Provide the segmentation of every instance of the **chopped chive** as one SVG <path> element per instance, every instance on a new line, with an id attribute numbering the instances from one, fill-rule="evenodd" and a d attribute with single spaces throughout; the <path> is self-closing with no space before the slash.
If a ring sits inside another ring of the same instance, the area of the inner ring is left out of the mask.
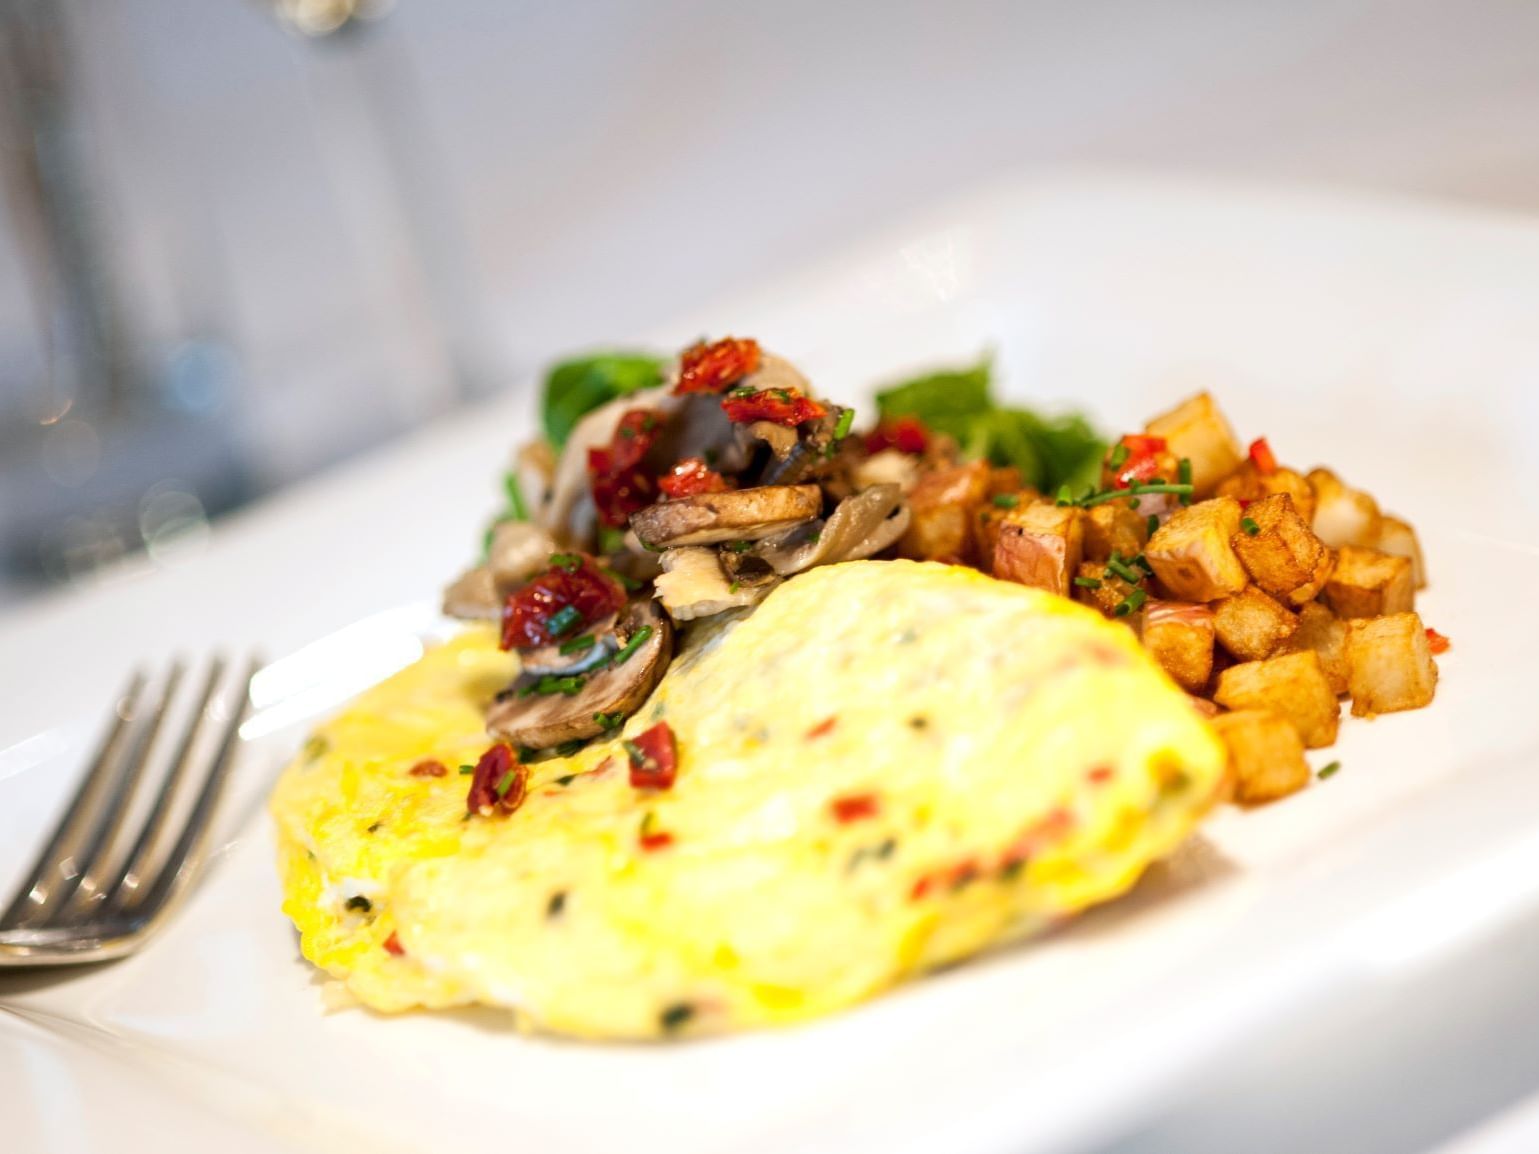
<path id="1" fill-rule="evenodd" d="M 598 712 L 593 715 L 593 720 L 605 730 L 611 730 L 617 727 L 624 721 L 625 715 L 620 711 L 612 712 Z"/>
<path id="2" fill-rule="evenodd" d="M 553 637 L 569 632 L 573 627 L 581 623 L 583 615 L 575 606 L 567 605 L 550 616 L 546 621 L 546 627 Z"/>
<path id="3" fill-rule="evenodd" d="M 563 655 L 582 652 L 593 647 L 597 640 L 592 634 L 584 634 L 564 642 L 558 647 L 558 652 Z"/>
<path id="4" fill-rule="evenodd" d="M 1341 761 L 1333 761 L 1321 769 L 1317 774 L 1317 778 L 1321 780 L 1327 779 L 1337 773 L 1341 767 Z"/>
<path id="5" fill-rule="evenodd" d="M 1254 536 L 1258 535 L 1260 531 L 1260 527 L 1255 520 L 1247 516 L 1241 519 L 1240 524 L 1243 531 L 1249 536 Z"/>
<path id="6" fill-rule="evenodd" d="M 1183 457 L 1178 461 L 1178 481 L 1184 485 L 1192 485 L 1192 465 L 1190 459 Z M 1190 505 L 1191 494 L 1182 494 L 1180 504 L 1185 505 Z"/>
<path id="7" fill-rule="evenodd" d="M 538 680 L 519 692 L 521 697 L 535 694 L 544 696 L 558 693 L 569 696 L 579 693 L 586 682 L 586 678 L 578 675 L 562 676 L 547 674 L 541 676 Z"/>
<path id="8" fill-rule="evenodd" d="M 655 831 L 657 821 L 655 813 L 649 810 L 644 815 L 639 828 L 639 836 L 645 837 Z"/>
<path id="9" fill-rule="evenodd" d="M 1056 504 L 1059 506 L 1068 506 L 1075 503 L 1072 494 L 1071 489 L 1068 483 L 1064 483 L 1058 491 L 1056 498 Z"/>
<path id="10" fill-rule="evenodd" d="M 624 647 L 612 656 L 605 665 L 605 668 L 617 666 L 624 663 L 649 639 L 653 632 L 653 626 L 646 625 L 633 634 Z"/>
<path id="11" fill-rule="evenodd" d="M 587 743 L 587 739 L 577 738 L 562 743 L 554 747 L 551 752 L 554 756 L 563 758 L 568 757 L 582 749 Z"/>
<path id="12" fill-rule="evenodd" d="M 624 740 L 622 746 L 633 763 L 643 765 L 648 760 L 645 752 L 634 741 Z M 642 832 L 647 832 L 647 823 L 654 817 L 649 811 L 643 823 Z"/>
<path id="13" fill-rule="evenodd" d="M 515 778 L 515 774 L 512 770 L 508 770 L 502 776 L 497 783 L 495 789 L 495 795 L 498 800 L 502 800 L 511 788 Z"/>
<path id="14" fill-rule="evenodd" d="M 1126 565 L 1114 552 L 1106 563 L 1107 570 L 1128 583 L 1137 585 L 1143 578 L 1143 574 Z"/>
<path id="15" fill-rule="evenodd" d="M 1144 570 L 1145 574 L 1152 575 L 1154 571 L 1151 564 L 1143 553 L 1140 553 L 1132 559 L 1132 564 Z"/>
<path id="16" fill-rule="evenodd" d="M 564 909 L 567 895 L 565 891 L 555 891 L 548 900 L 546 910 L 547 918 L 556 918 L 560 916 Z"/>
<path id="17" fill-rule="evenodd" d="M 1115 608 L 1113 612 L 1116 617 L 1125 617 L 1141 608 L 1147 598 L 1147 592 L 1140 588 L 1134 590 L 1121 602 Z"/>
<path id="18" fill-rule="evenodd" d="M 740 554 L 749 550 L 752 546 L 752 542 L 744 540 L 729 543 L 725 547 L 733 553 Z"/>
<path id="19" fill-rule="evenodd" d="M 1073 584 L 1076 586 L 1089 589 L 1098 589 L 1102 587 L 1102 581 L 1098 579 L 1089 577 L 1077 577 L 1073 578 Z"/>
<path id="20" fill-rule="evenodd" d="M 600 526 L 598 537 L 599 551 L 604 554 L 614 554 L 620 552 L 625 546 L 625 534 L 623 530 L 608 526 Z"/>
<path id="21" fill-rule="evenodd" d="M 664 1009 L 659 1016 L 659 1022 L 663 1030 L 670 1033 L 680 1029 L 695 1016 L 695 1008 L 687 1003 L 677 1003 Z"/>
<path id="22" fill-rule="evenodd" d="M 1146 526 L 1148 536 L 1152 537 L 1158 530 L 1160 526 L 1159 517 L 1154 514 L 1150 514 L 1147 519 Z"/>
<path id="23" fill-rule="evenodd" d="M 1154 493 L 1162 493 L 1191 496 L 1192 486 L 1188 484 L 1171 484 L 1161 481 L 1152 481 L 1148 483 L 1135 483 L 1126 489 L 1111 489 L 1091 493 L 1077 501 L 1062 499 L 1066 490 L 1060 490 L 1060 504 L 1075 504 L 1086 508 L 1114 500 Z"/>
<path id="24" fill-rule="evenodd" d="M 1129 456 L 1129 450 L 1127 445 L 1119 442 L 1112 450 L 1107 466 L 1114 471 L 1121 468 L 1126 462 Z"/>
<path id="25" fill-rule="evenodd" d="M 527 505 L 522 491 L 520 482 L 516 473 L 510 471 L 504 474 L 504 487 L 512 519 L 519 521 L 528 521 L 529 517 Z"/>
<path id="26" fill-rule="evenodd" d="M 1014 494 L 999 494 L 992 497 L 992 502 L 996 507 L 1008 509 L 1017 507 L 1020 499 L 1018 495 Z"/>
<path id="27" fill-rule="evenodd" d="M 564 787 L 570 785 L 578 775 L 576 774 L 565 774 L 554 779 L 556 784 Z"/>
<path id="28" fill-rule="evenodd" d="M 458 771 L 460 775 L 469 775 L 475 773 L 475 766 L 470 764 L 462 764 Z"/>
<path id="29" fill-rule="evenodd" d="M 833 436 L 836 441 L 848 435 L 855 416 L 854 408 L 845 408 L 841 413 L 834 428 Z"/>
<path id="30" fill-rule="evenodd" d="M 729 586 L 729 593 L 734 594 L 738 592 L 741 584 L 737 581 L 732 581 Z"/>
<path id="31" fill-rule="evenodd" d="M 582 564 L 582 558 L 576 554 L 570 553 L 555 553 L 550 555 L 549 560 L 550 567 L 560 569 L 569 572 L 575 572 Z"/>

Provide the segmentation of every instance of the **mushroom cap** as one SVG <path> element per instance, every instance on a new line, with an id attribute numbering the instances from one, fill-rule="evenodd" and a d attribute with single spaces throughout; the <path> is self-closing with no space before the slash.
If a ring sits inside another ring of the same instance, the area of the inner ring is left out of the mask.
<path id="1" fill-rule="evenodd" d="M 607 728 L 595 719 L 598 714 L 619 714 L 624 718 L 640 708 L 665 673 L 673 651 L 673 631 L 669 619 L 653 602 L 647 600 L 632 603 L 621 616 L 618 632 L 623 644 L 643 628 L 651 626 L 651 635 L 623 662 L 586 675 L 580 689 L 574 694 L 551 693 L 524 696 L 517 692 L 501 694 L 486 714 L 489 734 L 529 748 L 546 749 L 566 742 L 599 736 Z M 521 674 L 509 688 L 520 691 L 539 680 L 531 674 Z"/>
<path id="2" fill-rule="evenodd" d="M 886 483 L 873 486 L 841 501 L 814 536 L 803 528 L 795 530 L 780 541 L 762 543 L 753 553 L 780 575 L 788 576 L 819 565 L 868 558 L 893 544 L 908 527 L 910 512 L 897 483 Z"/>
<path id="3" fill-rule="evenodd" d="M 633 515 L 631 525 L 641 542 L 651 549 L 662 549 L 735 540 L 754 540 L 782 533 L 798 524 L 815 519 L 821 511 L 822 495 L 817 485 L 767 486 L 716 493 L 704 493 L 656 504 Z"/>
<path id="4" fill-rule="evenodd" d="M 733 609 L 756 605 L 779 581 L 778 577 L 746 583 L 730 580 L 724 570 L 718 550 L 704 546 L 686 546 L 663 552 L 661 561 L 664 572 L 655 580 L 655 593 L 674 620 L 682 622 L 715 615 Z"/>

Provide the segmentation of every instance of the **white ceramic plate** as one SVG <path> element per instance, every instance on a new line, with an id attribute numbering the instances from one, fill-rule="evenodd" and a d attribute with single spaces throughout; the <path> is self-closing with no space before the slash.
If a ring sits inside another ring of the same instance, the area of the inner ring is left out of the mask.
<path id="1" fill-rule="evenodd" d="M 1367 982 L 1404 981 L 1539 907 L 1539 714 L 1526 660 L 1539 644 L 1539 507 L 1528 485 L 1539 394 L 1539 229 L 1505 220 L 1395 204 L 1103 176 L 999 185 L 904 223 L 806 273 L 686 319 L 652 343 L 673 347 L 701 332 L 752 333 L 799 363 L 826 392 L 850 398 L 906 369 L 967 358 L 990 346 L 1008 394 L 1087 406 L 1111 428 L 1129 427 L 1198 386 L 1214 389 L 1244 437 L 1266 434 L 1284 460 L 1329 463 L 1420 527 L 1432 574 L 1422 614 L 1454 640 L 1433 709 L 1343 726 L 1340 775 L 1270 809 L 1219 814 L 1199 841 L 1133 895 L 1050 938 L 977 960 L 818 1025 L 678 1046 L 597 1046 L 515 1037 L 489 1012 L 384 1019 L 356 1011 L 330 1014 L 279 910 L 267 823 L 255 804 L 306 720 L 412 656 L 435 618 L 421 602 L 472 550 L 500 460 L 530 424 L 528 391 L 433 428 L 382 455 L 222 526 L 207 553 L 181 566 L 54 602 L 0 626 L 0 885 L 11 880 L 76 768 L 97 709 L 136 657 L 222 641 L 286 653 L 370 613 L 341 636 L 297 652 L 267 677 L 231 820 L 230 850 L 168 933 L 135 958 L 95 971 L 0 981 L 0 1119 L 22 1119 L 23 1148 L 56 1154 L 85 1134 L 113 1133 L 124 1154 L 165 1150 L 171 1137 L 227 1133 L 233 1149 L 539 1151 L 1048 1150 L 1111 1137 L 1190 1089 L 1190 1073 Z"/>

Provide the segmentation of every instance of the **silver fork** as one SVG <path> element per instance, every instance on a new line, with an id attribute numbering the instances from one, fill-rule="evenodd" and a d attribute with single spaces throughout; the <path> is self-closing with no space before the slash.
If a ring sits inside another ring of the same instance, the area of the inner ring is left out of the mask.
<path id="1" fill-rule="evenodd" d="M 132 837 L 126 827 L 168 713 L 172 709 L 186 671 L 180 661 L 155 685 L 140 671 L 116 701 L 92 765 L 10 905 L 0 915 L 0 966 L 47 966 L 102 961 L 126 955 L 141 946 L 163 923 L 205 862 L 214 817 L 235 758 L 239 728 L 249 709 L 249 685 L 258 663 L 249 661 L 240 680 L 238 704 L 225 709 L 219 690 L 226 664 L 214 658 L 191 715 L 184 725 L 158 787 Z M 220 728 L 202 741 L 206 721 Z"/>

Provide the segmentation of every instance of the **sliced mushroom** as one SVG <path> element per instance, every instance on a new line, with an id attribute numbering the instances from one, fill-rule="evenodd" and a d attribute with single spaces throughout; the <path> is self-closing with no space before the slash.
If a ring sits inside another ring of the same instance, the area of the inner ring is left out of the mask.
<path id="1" fill-rule="evenodd" d="M 643 704 L 666 671 L 673 649 L 673 630 L 665 614 L 651 601 L 633 602 L 623 614 L 616 632 L 624 646 L 644 628 L 652 630 L 643 642 L 620 664 L 610 664 L 579 677 L 581 682 L 574 692 L 525 693 L 539 684 L 540 678 L 526 671 L 494 702 L 487 715 L 488 733 L 519 745 L 539 750 L 594 737 L 613 727 L 613 720 L 631 715 Z"/>
<path id="2" fill-rule="evenodd" d="M 761 484 L 788 484 L 799 483 L 822 476 L 830 470 L 834 456 L 835 432 L 845 411 L 841 406 L 829 405 L 824 416 L 799 428 L 795 445 L 784 455 L 772 456 L 765 466 L 761 478 Z"/>
<path id="3" fill-rule="evenodd" d="M 500 616 L 502 603 L 499 597 L 490 567 L 486 565 L 480 565 L 468 570 L 446 588 L 443 598 L 442 610 L 445 615 L 463 619 L 478 620 L 495 620 Z"/>
<path id="4" fill-rule="evenodd" d="M 821 509 L 821 492 L 816 485 L 764 486 L 728 492 L 700 494 L 656 504 L 633 515 L 631 525 L 641 542 L 650 549 L 663 549 L 733 540 L 754 540 L 784 532 L 799 523 L 816 519 Z"/>
<path id="5" fill-rule="evenodd" d="M 548 567 L 551 554 L 557 552 L 557 543 L 545 529 L 528 522 L 506 521 L 496 526 L 493 532 L 488 559 L 488 566 L 499 594 L 505 596 Z"/>
<path id="6" fill-rule="evenodd" d="M 585 671 L 604 661 L 622 646 L 615 633 L 618 616 L 612 614 L 577 636 L 591 636 L 595 639 L 592 645 L 566 653 L 561 652 L 563 643 L 555 643 L 535 649 L 519 651 L 522 673 L 538 675 L 568 675 Z"/>
<path id="7" fill-rule="evenodd" d="M 715 548 L 694 546 L 671 549 L 662 554 L 661 561 L 664 572 L 655 580 L 655 593 L 672 617 L 681 622 L 715 615 L 730 609 L 754 605 L 761 601 L 778 582 L 778 578 L 747 584 L 728 579 Z"/>
<path id="8" fill-rule="evenodd" d="M 798 443 L 798 435 L 795 428 L 768 421 L 756 421 L 744 426 L 738 426 L 738 437 L 751 450 L 753 440 L 761 442 L 768 447 L 774 457 L 783 460 L 793 451 Z"/>
<path id="9" fill-rule="evenodd" d="M 909 525 L 910 510 L 904 502 L 899 485 L 888 483 L 874 486 L 840 502 L 826 522 L 799 528 L 779 540 L 763 542 L 753 553 L 783 577 L 798 573 L 818 565 L 867 558 L 892 545 Z"/>

